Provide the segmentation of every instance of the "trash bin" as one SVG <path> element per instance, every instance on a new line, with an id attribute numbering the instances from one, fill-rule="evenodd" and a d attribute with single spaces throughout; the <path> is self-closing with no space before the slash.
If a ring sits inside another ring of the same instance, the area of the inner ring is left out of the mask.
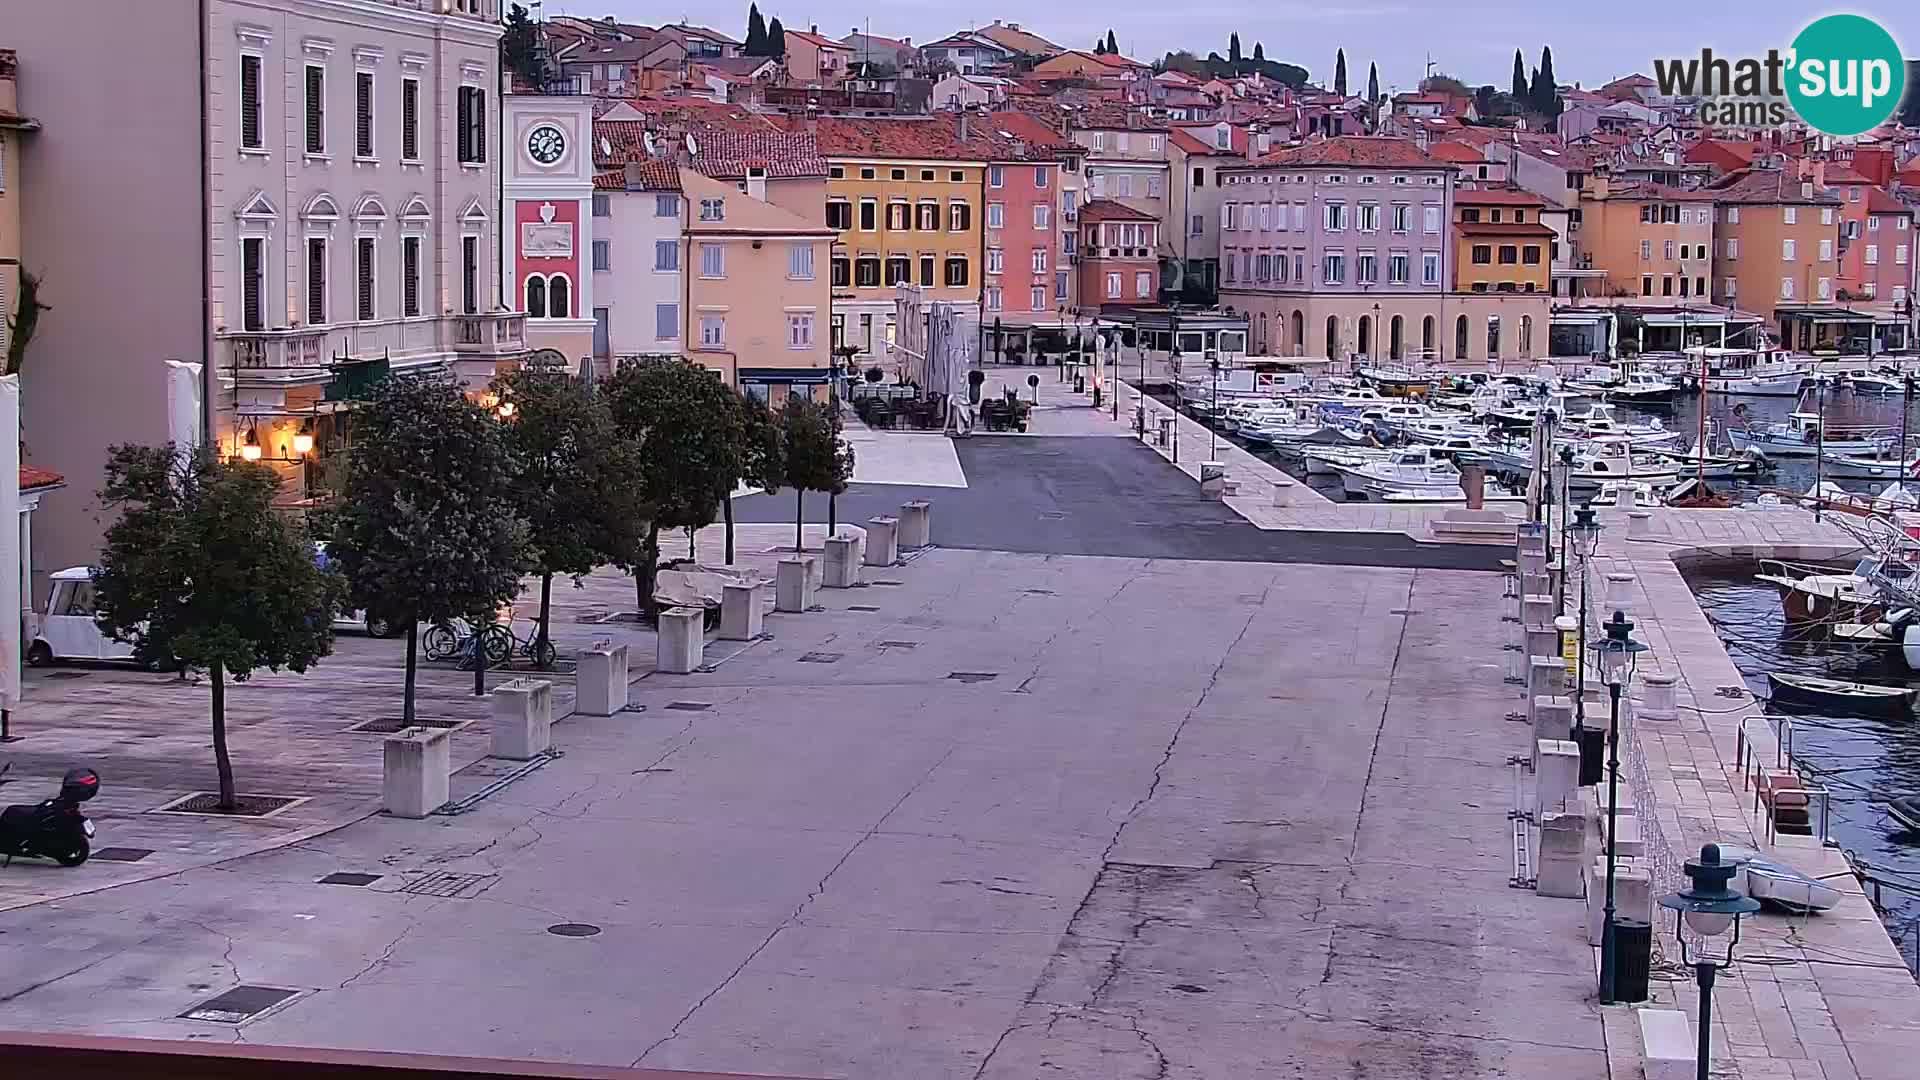
<path id="1" fill-rule="evenodd" d="M 1086 388 L 1084 375 L 1076 374 L 1073 381 L 1075 393 L 1084 393 Z"/>
<path id="2" fill-rule="evenodd" d="M 1581 752 L 1579 779 L 1580 787 L 1604 782 L 1605 756 L 1607 729 L 1603 727 L 1589 726 L 1576 730 Z"/>
<path id="3" fill-rule="evenodd" d="M 1616 916 L 1614 924 L 1614 990 L 1617 1001 L 1628 1003 L 1644 1002 L 1648 999 L 1651 945 L 1652 935 L 1649 921 Z"/>

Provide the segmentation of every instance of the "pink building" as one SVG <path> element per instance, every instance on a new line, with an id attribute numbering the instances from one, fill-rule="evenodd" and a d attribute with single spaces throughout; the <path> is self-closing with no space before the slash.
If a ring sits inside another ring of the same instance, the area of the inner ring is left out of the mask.
<path id="1" fill-rule="evenodd" d="M 1867 188 L 1863 201 L 1865 224 L 1860 236 L 1847 249 L 1843 258 L 1842 280 L 1855 282 L 1856 298 L 1885 305 L 1892 311 L 1898 311 L 1913 292 L 1915 277 L 1915 214 L 1913 209 L 1878 187 Z"/>
<path id="2" fill-rule="evenodd" d="M 1065 268 L 1061 248 L 1056 198 L 1061 187 L 1062 166 L 1058 160 L 1042 160 L 1036 154 L 1029 159 L 1000 161 L 988 164 L 985 200 L 985 226 L 984 319 L 1000 318 L 1016 325 L 1034 322 L 1034 316 L 1048 316 L 1067 304 L 1067 296 L 1058 294 L 1056 273 Z"/>

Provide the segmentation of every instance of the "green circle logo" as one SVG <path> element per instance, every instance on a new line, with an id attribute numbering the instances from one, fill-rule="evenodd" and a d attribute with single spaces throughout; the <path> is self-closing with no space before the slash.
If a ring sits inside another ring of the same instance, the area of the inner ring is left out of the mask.
<path id="1" fill-rule="evenodd" d="M 1899 106 L 1906 90 L 1906 65 L 1901 49 L 1891 34 L 1874 20 L 1851 13 L 1825 16 L 1806 26 L 1793 41 L 1785 80 L 1787 96 L 1801 119 L 1818 131 L 1837 137 L 1863 134 L 1887 120 Z"/>

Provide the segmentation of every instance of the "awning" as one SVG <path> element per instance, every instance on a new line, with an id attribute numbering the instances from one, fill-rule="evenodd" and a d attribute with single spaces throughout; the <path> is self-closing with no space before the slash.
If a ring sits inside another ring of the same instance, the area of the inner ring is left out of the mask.
<path id="1" fill-rule="evenodd" d="M 364 399 L 371 391 L 373 387 L 388 376 L 391 367 L 386 357 L 361 360 L 349 360 L 328 365 L 334 376 L 325 389 L 324 400 L 338 402 Z"/>
<path id="2" fill-rule="evenodd" d="M 743 368 L 738 368 L 737 377 L 741 383 L 794 384 L 826 384 L 832 380 L 832 370 L 825 368 Z"/>

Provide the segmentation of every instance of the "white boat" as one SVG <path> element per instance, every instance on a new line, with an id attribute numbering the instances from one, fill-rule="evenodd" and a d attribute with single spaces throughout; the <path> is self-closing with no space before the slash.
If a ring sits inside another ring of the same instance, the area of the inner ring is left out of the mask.
<path id="1" fill-rule="evenodd" d="M 1920 477 L 1920 450 L 1916 450 L 1904 459 L 1894 456 L 1875 455 L 1869 456 L 1830 453 L 1821 461 L 1821 470 L 1825 476 L 1841 479 L 1895 480 Z"/>
<path id="2" fill-rule="evenodd" d="M 1601 482 L 1596 493 L 1585 500 L 1587 505 L 1599 507 L 1633 509 L 1643 507 L 1657 507 L 1666 504 L 1659 490 L 1653 484 L 1640 480 L 1610 480 Z"/>
<path id="3" fill-rule="evenodd" d="M 1641 446 L 1667 444 L 1677 441 L 1681 436 L 1681 432 L 1668 430 L 1658 418 L 1644 423 L 1625 422 L 1615 416 L 1611 405 L 1597 402 L 1590 405 L 1585 411 L 1567 414 L 1565 422 L 1568 432 L 1585 437 L 1619 437 Z"/>
<path id="4" fill-rule="evenodd" d="M 1670 461 L 1645 451 L 1620 438 L 1606 438 L 1576 444 L 1573 463 L 1568 475 L 1570 485 L 1578 490 L 1594 490 L 1608 481 L 1621 480 L 1640 481 L 1660 487 L 1669 486 L 1679 480 L 1679 472 Z"/>
<path id="5" fill-rule="evenodd" d="M 1904 382 L 1897 376 L 1867 369 L 1855 369 L 1839 373 L 1844 379 L 1847 386 L 1855 394 L 1877 396 L 1896 395 L 1904 392 Z"/>
<path id="6" fill-rule="evenodd" d="M 1878 454 L 1894 440 L 1892 434 L 1879 430 L 1829 430 L 1822 435 L 1820 414 L 1796 411 L 1784 422 L 1763 425 L 1759 427 L 1730 428 L 1727 434 L 1736 449 L 1756 449 L 1770 456 L 1811 457 L 1823 452 L 1828 455 L 1867 456 Z"/>
<path id="7" fill-rule="evenodd" d="M 1705 391 L 1738 396 L 1772 396 L 1795 397 L 1815 382 L 1809 362 L 1786 351 L 1772 348 L 1749 349 L 1703 346 L 1694 346 L 1685 350 L 1692 372 L 1698 372 L 1704 362 L 1706 368 Z"/>
<path id="8" fill-rule="evenodd" d="M 1415 442 L 1434 443 L 1461 437 L 1483 437 L 1487 434 L 1484 428 L 1466 423 L 1455 417 L 1428 417 L 1409 421 L 1401 429 L 1408 439 Z"/>
<path id="9" fill-rule="evenodd" d="M 1738 865 L 1739 873 L 1732 885 L 1764 904 L 1795 914 L 1828 910 L 1839 903 L 1842 893 L 1829 883 L 1805 873 L 1773 856 L 1735 842 L 1723 842 L 1719 844 L 1722 861 Z"/>
<path id="10" fill-rule="evenodd" d="M 1296 399 L 1302 402 L 1318 405 L 1325 409 L 1335 411 L 1354 411 L 1369 406 L 1377 405 L 1385 399 L 1373 389 L 1364 387 L 1344 387 L 1317 394 L 1297 395 Z"/>
<path id="11" fill-rule="evenodd" d="M 1301 456 L 1309 475 L 1335 475 L 1344 466 L 1356 466 L 1388 459 L 1395 451 L 1374 447 L 1307 446 L 1302 448 Z"/>
<path id="12" fill-rule="evenodd" d="M 1673 463 L 1682 477 L 1697 477 L 1705 479 L 1731 479 L 1756 475 L 1767 470 L 1771 465 L 1764 454 L 1754 449 L 1731 455 L 1714 454 L 1703 442 L 1684 450 L 1654 447 L 1651 452 Z"/>
<path id="13" fill-rule="evenodd" d="M 1444 496 L 1453 491 L 1459 491 L 1460 472 L 1452 462 L 1437 460 L 1424 448 L 1410 448 L 1395 451 L 1385 459 L 1352 466 L 1337 466 L 1347 495 L 1379 499 L 1391 494 L 1428 495 Z"/>
<path id="14" fill-rule="evenodd" d="M 1622 380 L 1605 388 L 1604 393 L 1607 400 L 1632 404 L 1653 405 L 1670 403 L 1678 389 L 1669 379 L 1638 369 L 1628 372 Z"/>
<path id="15" fill-rule="evenodd" d="M 1362 409 L 1357 413 L 1359 421 L 1397 432 L 1403 432 L 1409 423 L 1432 419 L 1432 414 L 1423 404 L 1416 402 L 1402 402 L 1385 401 Z"/>

